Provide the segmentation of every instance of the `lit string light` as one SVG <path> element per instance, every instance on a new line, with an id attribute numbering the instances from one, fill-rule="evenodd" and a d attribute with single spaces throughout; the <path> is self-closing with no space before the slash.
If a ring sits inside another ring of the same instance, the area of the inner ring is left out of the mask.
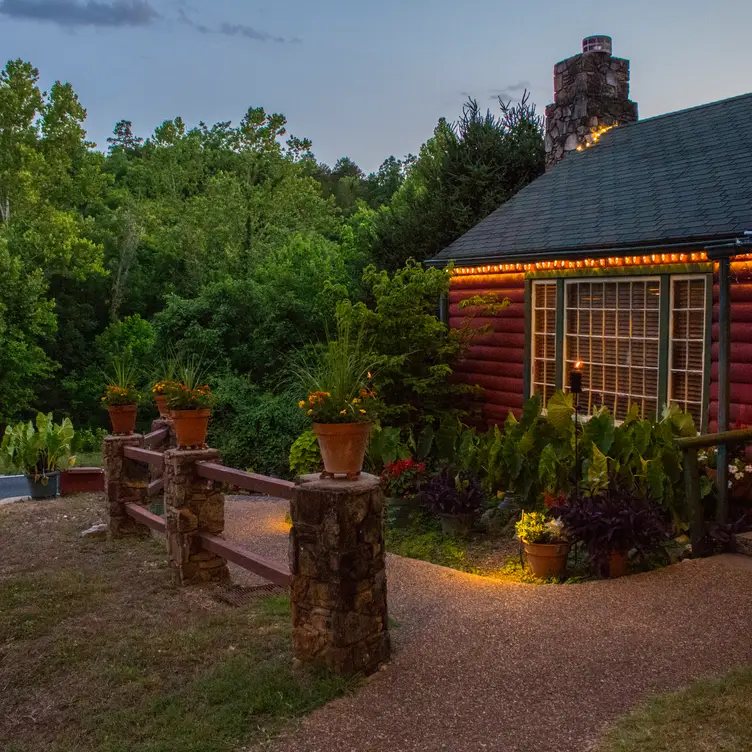
<path id="1" fill-rule="evenodd" d="M 639 256 L 609 257 L 594 259 L 541 261 L 532 263 L 508 263 L 469 267 L 458 267 L 453 270 L 453 275 L 463 275 L 524 272 L 559 270 L 571 270 L 597 268 L 611 268 L 665 264 L 690 263 L 697 263 L 708 262 L 707 254 L 703 252 L 689 253 L 657 254 Z"/>

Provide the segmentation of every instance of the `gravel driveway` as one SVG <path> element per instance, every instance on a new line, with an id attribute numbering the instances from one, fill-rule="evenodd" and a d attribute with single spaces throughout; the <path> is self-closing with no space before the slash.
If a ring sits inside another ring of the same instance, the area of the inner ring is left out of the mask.
<path id="1" fill-rule="evenodd" d="M 606 725 L 648 694 L 676 688 L 697 677 L 721 673 L 737 665 L 752 664 L 752 559 L 729 556 L 686 562 L 662 570 L 617 580 L 566 586 L 539 586 L 505 583 L 391 555 L 388 562 L 390 616 L 398 623 L 392 630 L 394 649 L 392 664 L 366 682 L 353 696 L 342 698 L 314 712 L 294 731 L 267 747 L 276 752 L 430 752 L 436 751 L 563 752 L 586 750 Z M 227 534 L 263 555 L 285 561 L 287 547 L 284 522 L 285 502 L 228 501 Z M 254 528 L 262 533 L 255 542 Z"/>

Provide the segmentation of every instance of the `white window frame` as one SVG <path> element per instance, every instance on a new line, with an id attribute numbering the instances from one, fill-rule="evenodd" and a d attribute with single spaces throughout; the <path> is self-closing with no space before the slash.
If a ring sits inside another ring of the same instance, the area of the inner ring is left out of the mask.
<path id="1" fill-rule="evenodd" d="M 568 323 L 567 288 L 572 285 L 586 283 L 596 284 L 600 283 L 609 284 L 636 282 L 646 283 L 653 282 L 658 283 L 660 290 L 661 275 L 638 275 L 632 276 L 612 275 L 614 276 L 581 277 L 565 279 L 564 286 L 564 296 L 563 315 L 564 319 L 563 340 L 563 374 L 566 379 L 568 356 Z M 657 392 L 655 398 L 658 413 L 662 407 L 658 404 L 660 395 L 660 345 L 661 339 L 660 316 L 660 296 L 657 313 L 659 317 L 658 342 L 658 361 L 656 367 L 656 380 Z M 617 392 L 617 397 L 619 394 L 632 400 L 632 395 Z M 615 417 L 616 422 L 621 424 L 621 419 Z M 608 406 L 611 413 L 614 412 L 611 406 Z M 619 368 L 618 363 L 615 368 Z"/>
<path id="2" fill-rule="evenodd" d="M 529 374 L 529 391 L 528 398 L 536 394 L 535 368 L 536 362 L 535 351 L 537 314 L 536 303 L 536 288 L 547 285 L 553 286 L 556 295 L 557 279 L 541 279 L 532 281 L 531 298 L 531 332 Z M 557 352 L 557 321 L 558 307 L 555 305 L 554 309 L 549 312 L 553 314 L 554 322 L 554 354 Z M 554 369 L 553 382 L 554 393 L 557 389 L 556 382 L 556 355 L 554 355 L 554 360 L 553 365 Z"/>
<path id="3" fill-rule="evenodd" d="M 703 324 L 702 347 L 702 364 L 700 374 L 702 378 L 700 405 L 702 415 L 705 410 L 706 385 L 707 377 L 705 370 L 707 354 L 706 350 L 708 329 L 708 274 L 679 274 L 671 275 L 669 279 L 670 293 L 670 312 L 668 338 L 669 349 L 667 382 L 666 383 L 666 400 L 669 405 L 672 401 L 673 385 L 673 378 L 674 340 L 673 336 L 674 298 L 674 281 L 682 281 L 701 280 L 704 286 L 703 295 Z"/>

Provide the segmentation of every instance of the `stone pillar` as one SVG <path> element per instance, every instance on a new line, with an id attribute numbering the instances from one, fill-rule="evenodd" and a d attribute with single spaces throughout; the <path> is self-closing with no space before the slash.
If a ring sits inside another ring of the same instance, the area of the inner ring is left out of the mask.
<path id="1" fill-rule="evenodd" d="M 128 446 L 143 447 L 143 436 L 139 434 L 131 435 L 112 435 L 105 437 L 102 447 L 103 463 L 105 475 L 106 517 L 108 537 L 119 537 L 131 534 L 148 534 L 148 528 L 138 523 L 125 513 L 125 503 L 135 503 L 142 506 L 148 506 L 147 491 L 149 475 L 149 470 L 147 466 L 128 459 L 124 455 L 124 448 Z"/>
<path id="2" fill-rule="evenodd" d="M 196 463 L 201 462 L 219 461 L 219 452 L 213 449 L 185 451 L 172 448 L 164 453 L 165 507 L 167 546 L 173 579 L 176 584 L 185 585 L 227 581 L 229 574 L 225 559 L 203 549 L 197 534 L 203 532 L 219 535 L 224 531 L 224 495 L 214 482 L 199 478 L 196 473 Z"/>
<path id="3" fill-rule="evenodd" d="M 379 479 L 364 473 L 355 480 L 321 479 L 318 474 L 300 478 L 291 503 L 292 528 L 290 534 L 291 595 L 293 624 L 293 649 L 295 657 L 301 661 L 322 665 L 339 674 L 371 673 L 390 657 L 387 608 L 384 539 L 384 501 Z"/>

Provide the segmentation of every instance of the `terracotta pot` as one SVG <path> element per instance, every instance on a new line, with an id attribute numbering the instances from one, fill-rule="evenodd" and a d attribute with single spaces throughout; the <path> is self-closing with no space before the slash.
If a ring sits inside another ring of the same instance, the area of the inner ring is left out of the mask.
<path id="1" fill-rule="evenodd" d="M 359 475 L 361 471 L 372 427 L 372 423 L 321 424 L 315 423 L 313 428 L 318 440 L 324 466 L 322 477 L 334 477 L 338 475 L 345 475 L 351 479 Z"/>
<path id="2" fill-rule="evenodd" d="M 134 433 L 138 407 L 135 403 L 131 405 L 113 406 L 108 406 L 108 410 L 112 425 L 113 434 L 130 435 Z"/>
<path id="3" fill-rule="evenodd" d="M 207 408 L 192 410 L 174 410 L 169 413 L 173 421 L 178 448 L 199 447 L 205 446 L 209 419 L 211 410 Z"/>
<path id="4" fill-rule="evenodd" d="M 158 409 L 161 418 L 170 418 L 170 411 L 167 404 L 168 398 L 164 395 L 155 395 L 154 399 Z"/>
<path id="5" fill-rule="evenodd" d="M 608 569 L 609 578 L 618 578 L 627 575 L 628 571 L 628 557 L 626 553 L 621 553 L 614 551 L 612 551 L 609 556 Z"/>
<path id="6" fill-rule="evenodd" d="M 452 536 L 461 535 L 466 535 L 470 532 L 475 516 L 473 513 L 465 514 L 453 514 L 439 513 L 442 526 L 442 532 L 446 535 Z"/>
<path id="7" fill-rule="evenodd" d="M 523 544 L 529 568 L 534 576 L 541 579 L 555 577 L 559 577 L 564 573 L 570 546 L 568 542 L 548 544 Z"/>

